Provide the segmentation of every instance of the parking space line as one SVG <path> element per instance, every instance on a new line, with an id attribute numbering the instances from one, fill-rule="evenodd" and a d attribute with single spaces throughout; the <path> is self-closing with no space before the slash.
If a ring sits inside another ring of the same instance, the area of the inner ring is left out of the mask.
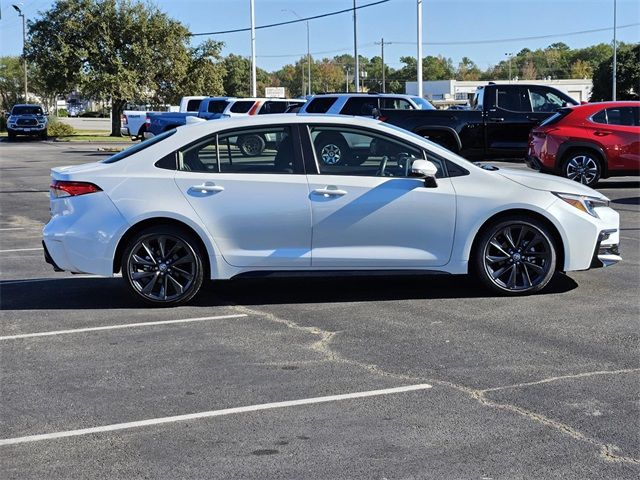
<path id="1" fill-rule="evenodd" d="M 24 251 L 40 251 L 44 249 L 42 247 L 38 247 L 36 248 L 30 248 L 18 249 L 14 249 L 0 250 L 0 253 L 21 252 Z"/>
<path id="2" fill-rule="evenodd" d="M 192 420 L 273 409 L 332 402 L 344 400 L 355 399 L 423 390 L 433 388 L 428 384 L 417 384 L 385 389 L 334 395 L 294 400 L 232 408 L 165 417 L 122 423 L 65 431 L 11 438 L 0 439 L 0 446 L 9 445 L 70 437 L 157 425 Z"/>
<path id="3" fill-rule="evenodd" d="M 19 230 L 23 230 L 26 228 L 20 227 L 13 227 L 9 228 L 0 228 L 0 231 L 12 231 Z"/>
<path id="4" fill-rule="evenodd" d="M 41 332 L 33 333 L 4 336 L 0 336 L 0 340 L 11 340 L 27 338 L 50 336 L 98 331 L 120 329 L 138 327 L 154 326 L 195 322 L 226 319 L 246 317 L 249 315 L 243 314 L 231 314 L 226 315 L 171 320 L 147 322 L 142 322 L 127 324 L 83 328 Z"/>

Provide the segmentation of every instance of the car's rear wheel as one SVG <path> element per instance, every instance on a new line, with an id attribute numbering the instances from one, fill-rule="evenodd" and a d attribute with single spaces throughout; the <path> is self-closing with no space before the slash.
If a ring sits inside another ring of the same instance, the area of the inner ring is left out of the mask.
<path id="1" fill-rule="evenodd" d="M 570 153 L 567 157 L 563 165 L 563 176 L 570 179 L 591 187 L 595 186 L 601 177 L 602 170 L 600 160 L 594 153 L 588 150 L 578 150 Z"/>
<path id="2" fill-rule="evenodd" d="M 242 136 L 238 138 L 237 144 L 243 156 L 252 157 L 258 156 L 262 154 L 265 148 L 266 144 L 264 139 L 259 135 L 248 135 Z"/>
<path id="3" fill-rule="evenodd" d="M 318 160 L 321 166 L 347 165 L 351 163 L 353 156 L 348 144 L 340 134 L 321 134 L 316 139 L 314 143 Z"/>
<path id="4" fill-rule="evenodd" d="M 122 272 L 131 292 L 138 298 L 149 304 L 160 306 L 174 306 L 186 303 L 198 293 L 204 279 L 203 254 L 197 242 L 190 233 L 174 226 L 158 226 L 144 230 L 131 239 L 125 250 L 122 261 Z"/>
<path id="5" fill-rule="evenodd" d="M 530 294 L 542 290 L 549 282 L 555 273 L 557 256 L 552 234 L 547 226 L 542 222 L 533 218 L 524 218 L 514 216 L 494 222 L 482 231 L 477 241 L 472 265 L 477 276 L 483 285 L 498 293 L 512 295 Z"/>

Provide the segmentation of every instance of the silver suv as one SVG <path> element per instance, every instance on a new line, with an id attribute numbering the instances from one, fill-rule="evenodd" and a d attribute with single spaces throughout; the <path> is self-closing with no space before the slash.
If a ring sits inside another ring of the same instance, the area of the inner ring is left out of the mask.
<path id="1" fill-rule="evenodd" d="M 13 140 L 19 135 L 39 136 L 42 139 L 46 139 L 47 135 L 48 119 L 41 106 L 34 104 L 18 104 L 13 107 L 7 121 L 8 140 Z"/>
<path id="2" fill-rule="evenodd" d="M 431 110 L 435 109 L 429 102 L 418 96 L 399 94 L 365 93 L 334 93 L 330 94 L 321 94 L 315 95 L 309 99 L 305 105 L 300 109 L 299 113 L 304 114 L 336 114 L 358 116 L 371 116 L 371 112 L 375 108 L 379 110 L 386 109 L 398 109 L 405 110 L 414 109 Z"/>

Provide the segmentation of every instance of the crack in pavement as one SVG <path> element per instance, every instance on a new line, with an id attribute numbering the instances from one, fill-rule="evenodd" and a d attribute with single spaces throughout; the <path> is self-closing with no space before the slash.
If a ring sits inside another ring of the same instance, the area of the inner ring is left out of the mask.
<path id="1" fill-rule="evenodd" d="M 315 326 L 303 326 L 293 321 L 281 318 L 274 314 L 234 304 L 228 305 L 242 313 L 263 317 L 270 321 L 284 325 L 288 328 L 321 337 L 311 345 L 310 349 L 324 355 L 328 361 L 350 365 L 365 369 L 373 374 L 405 380 L 425 382 L 445 386 L 460 391 L 487 407 L 508 411 L 553 429 L 576 440 L 587 443 L 598 448 L 599 454 L 605 461 L 627 463 L 640 466 L 640 459 L 619 454 L 621 448 L 613 444 L 604 443 L 583 433 L 567 424 L 515 405 L 494 401 L 486 396 L 491 392 L 549 383 L 557 381 L 584 378 L 600 375 L 612 375 L 626 373 L 640 372 L 640 368 L 609 371 L 597 371 L 551 377 L 535 381 L 502 386 L 485 389 L 476 389 L 444 380 L 386 371 L 374 364 L 370 364 L 347 358 L 331 349 L 330 343 L 340 331 L 331 332 Z M 287 362 L 292 365 L 298 362 Z"/>

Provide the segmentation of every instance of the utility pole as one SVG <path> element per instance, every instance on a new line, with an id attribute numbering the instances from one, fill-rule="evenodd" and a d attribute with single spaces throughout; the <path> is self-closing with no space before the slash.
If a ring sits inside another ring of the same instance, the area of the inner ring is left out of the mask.
<path id="1" fill-rule="evenodd" d="M 255 42 L 255 19 L 254 4 L 254 0 L 250 0 L 251 31 L 251 97 L 257 97 L 256 74 L 256 65 Z"/>
<path id="2" fill-rule="evenodd" d="M 355 83 L 355 91 L 356 93 L 360 92 L 359 67 L 359 61 L 357 47 L 357 27 L 356 4 L 356 0 L 353 0 L 353 22 L 354 44 L 355 73 L 354 75 Z"/>
<path id="3" fill-rule="evenodd" d="M 422 24 L 423 20 L 422 15 L 422 6 L 423 0 L 417 0 L 417 76 L 418 92 L 418 96 L 422 98 L 423 97 L 422 66 L 422 59 L 423 55 L 422 50 Z"/>
<path id="4" fill-rule="evenodd" d="M 308 81 L 308 95 L 312 95 L 311 82 L 311 65 L 310 42 L 310 37 L 309 22 L 307 19 L 306 23 L 307 41 L 307 65 L 308 73 L 307 77 Z M 282 13 L 287 11 L 290 12 L 299 19 L 303 18 L 293 10 L 289 9 L 281 9 Z M 302 90 L 304 95 L 305 90 L 304 85 L 304 67 L 302 67 L 303 88 Z"/>
<path id="5" fill-rule="evenodd" d="M 28 101 L 27 66 L 26 51 L 26 22 L 24 14 L 18 6 L 14 4 L 13 7 L 18 13 L 19 17 L 22 17 L 23 42 L 23 52 L 24 74 L 24 89 L 25 103 L 29 102 Z"/>
<path id="6" fill-rule="evenodd" d="M 381 51 L 382 73 L 382 93 L 386 93 L 385 78 L 385 69 L 384 52 L 384 48 L 385 44 L 388 45 L 394 43 L 392 42 L 386 42 L 386 44 L 383 37 L 380 42 L 373 42 L 377 45 L 381 45 Z"/>
<path id="7" fill-rule="evenodd" d="M 612 76 L 612 100 L 615 101 L 617 100 L 617 52 L 616 29 L 617 27 L 616 22 L 617 18 L 616 11 L 616 0 L 614 0 L 614 11 L 613 40 L 613 53 Z"/>
<path id="8" fill-rule="evenodd" d="M 346 93 L 349 93 L 349 67 L 347 66 L 345 66 L 346 80 Z"/>
<path id="9" fill-rule="evenodd" d="M 505 53 L 506 56 L 508 56 L 509 79 L 509 83 L 511 83 L 512 76 L 511 63 L 513 55 L 513 53 Z"/>

